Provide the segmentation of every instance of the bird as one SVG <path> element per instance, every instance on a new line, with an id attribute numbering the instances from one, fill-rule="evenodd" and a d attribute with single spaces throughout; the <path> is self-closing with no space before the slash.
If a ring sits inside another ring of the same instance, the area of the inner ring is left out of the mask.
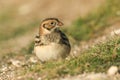
<path id="1" fill-rule="evenodd" d="M 63 23 L 57 18 L 47 18 L 43 20 L 40 24 L 38 33 L 35 37 L 34 44 L 34 52 L 38 58 L 41 62 L 46 62 L 52 60 L 57 60 L 66 59 L 66 57 L 70 54 L 71 48 L 71 46 L 68 38 L 60 29 L 61 26 L 63 26 Z"/>

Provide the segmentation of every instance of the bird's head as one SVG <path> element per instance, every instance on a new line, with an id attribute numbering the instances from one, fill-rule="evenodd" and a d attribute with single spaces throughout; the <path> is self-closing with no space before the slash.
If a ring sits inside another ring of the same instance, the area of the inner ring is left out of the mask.
<path id="1" fill-rule="evenodd" d="M 40 35 L 43 35 L 51 33 L 58 29 L 60 29 L 58 28 L 64 24 L 56 18 L 47 18 L 45 19 L 41 22 L 40 29 Z"/>

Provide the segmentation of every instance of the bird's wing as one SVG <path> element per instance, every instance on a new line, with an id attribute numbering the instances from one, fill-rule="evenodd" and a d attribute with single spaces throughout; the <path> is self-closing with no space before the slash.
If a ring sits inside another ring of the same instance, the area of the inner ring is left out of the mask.
<path id="1" fill-rule="evenodd" d="M 60 43 L 67 45 L 70 47 L 70 43 L 68 38 L 67 37 L 63 32 L 59 30 L 59 31 L 61 38 Z"/>

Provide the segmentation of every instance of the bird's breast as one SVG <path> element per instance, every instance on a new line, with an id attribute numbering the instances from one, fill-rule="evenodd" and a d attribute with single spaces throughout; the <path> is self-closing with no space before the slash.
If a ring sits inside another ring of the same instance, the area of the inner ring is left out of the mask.
<path id="1" fill-rule="evenodd" d="M 35 53 L 40 60 L 42 61 L 46 61 L 52 59 L 57 60 L 55 59 L 61 58 L 67 55 L 63 55 L 69 53 L 69 48 L 63 46 L 59 44 L 53 43 L 51 43 L 51 44 L 43 46 L 37 46 L 34 48 L 35 52 Z M 67 49 L 68 49 L 68 50 L 67 51 Z"/>

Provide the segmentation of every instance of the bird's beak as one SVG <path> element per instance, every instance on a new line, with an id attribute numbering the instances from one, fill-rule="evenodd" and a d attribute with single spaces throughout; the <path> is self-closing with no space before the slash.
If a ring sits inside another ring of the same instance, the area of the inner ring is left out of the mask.
<path id="1" fill-rule="evenodd" d="M 63 26 L 64 24 L 63 23 L 59 21 L 58 26 Z"/>

